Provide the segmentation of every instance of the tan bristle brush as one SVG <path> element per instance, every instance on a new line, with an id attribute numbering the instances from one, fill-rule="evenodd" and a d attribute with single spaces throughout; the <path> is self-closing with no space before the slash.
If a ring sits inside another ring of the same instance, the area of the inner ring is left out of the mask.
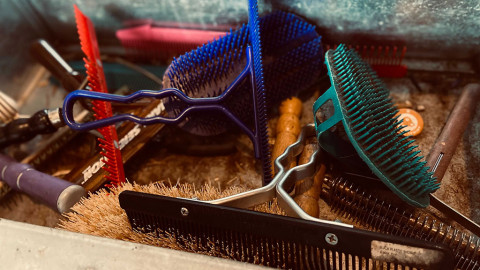
<path id="1" fill-rule="evenodd" d="M 230 187 L 224 190 L 215 187 L 208 184 L 201 187 L 196 187 L 191 184 L 180 184 L 173 186 L 168 186 L 163 183 L 154 183 L 147 185 L 140 185 L 129 183 L 124 184 L 109 191 L 101 190 L 96 193 L 89 194 L 88 198 L 84 198 L 77 204 L 73 207 L 71 212 L 64 214 L 64 219 L 60 221 L 58 227 L 70 231 L 123 240 L 176 249 L 183 249 L 174 244 L 175 239 L 159 239 L 151 238 L 143 234 L 132 231 L 126 214 L 119 204 L 118 196 L 122 191 L 129 190 L 172 197 L 193 198 L 206 201 L 225 197 L 247 191 L 241 187 Z M 265 203 L 255 207 L 255 211 L 284 215 L 284 212 L 280 209 L 276 203 Z"/>

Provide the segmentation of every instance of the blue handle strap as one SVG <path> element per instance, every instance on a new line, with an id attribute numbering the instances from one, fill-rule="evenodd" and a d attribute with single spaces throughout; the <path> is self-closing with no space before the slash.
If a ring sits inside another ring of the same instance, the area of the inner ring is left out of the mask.
<path id="1" fill-rule="evenodd" d="M 63 106 L 62 115 L 65 122 L 71 129 L 79 131 L 86 131 L 112 125 L 118 122 L 127 121 L 131 121 L 143 125 L 147 125 L 159 123 L 170 124 L 179 123 L 189 115 L 195 112 L 208 111 L 220 111 L 234 122 L 248 135 L 254 144 L 256 158 L 260 157 L 259 142 L 259 131 L 256 129 L 253 131 L 225 107 L 221 102 L 225 100 L 228 96 L 247 75 L 253 74 L 252 68 L 252 52 L 249 45 L 247 48 L 247 59 L 245 67 L 239 75 L 222 94 L 216 97 L 200 98 L 191 98 L 181 91 L 177 89 L 173 88 L 164 89 L 159 91 L 147 90 L 140 90 L 128 96 L 124 96 L 106 93 L 83 90 L 76 90 L 67 95 L 64 101 Z M 188 107 L 184 110 L 176 117 L 172 118 L 161 116 L 153 116 L 144 118 L 131 114 L 120 114 L 108 118 L 100 119 L 84 123 L 79 123 L 74 120 L 73 109 L 75 102 L 81 99 L 99 100 L 108 102 L 131 103 L 143 98 L 152 98 L 159 99 L 174 96 L 184 102 Z M 253 98 L 255 98 L 256 91 L 252 91 Z M 256 108 L 253 108 L 255 113 L 256 116 Z"/>
<path id="2" fill-rule="evenodd" d="M 317 134 L 317 138 L 324 132 L 332 127 L 339 122 L 342 121 L 343 117 L 340 106 L 334 86 L 331 86 L 327 91 L 316 100 L 313 106 L 314 119 L 315 125 L 315 129 Z M 316 115 L 321 106 L 325 104 L 328 100 L 332 101 L 334 108 L 334 114 L 325 121 L 321 122 L 317 119 Z"/>

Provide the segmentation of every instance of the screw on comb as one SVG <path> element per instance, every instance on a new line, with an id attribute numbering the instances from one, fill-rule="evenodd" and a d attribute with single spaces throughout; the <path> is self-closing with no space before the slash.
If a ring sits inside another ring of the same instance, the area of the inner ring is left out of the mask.
<path id="1" fill-rule="evenodd" d="M 186 199 L 168 197 L 126 190 L 120 193 L 119 198 L 120 207 L 125 211 L 132 229 L 138 233 L 143 233 L 154 238 L 167 239 L 182 249 L 220 257 L 282 269 L 354 270 L 383 269 L 430 269 L 453 269 L 453 253 L 444 245 L 413 239 L 340 226 L 336 224 L 329 224 L 217 205 Z"/>
<path id="2" fill-rule="evenodd" d="M 89 18 L 82 13 L 78 7 L 74 5 L 76 21 L 82 50 L 86 56 L 84 59 L 87 74 L 89 82 L 88 85 L 92 91 L 102 93 L 108 93 L 107 88 L 106 81 L 99 53 L 98 44 L 93 25 Z M 108 172 L 107 179 L 111 182 L 108 184 L 115 185 L 125 181 L 123 163 L 120 150 L 118 146 L 118 136 L 114 125 L 110 125 L 97 128 L 104 138 L 98 138 L 99 146 L 103 149 L 102 154 L 104 157 L 104 170 Z M 94 100 L 92 102 L 95 119 L 105 119 L 113 116 L 111 104 L 103 101 Z"/>
<path id="3" fill-rule="evenodd" d="M 254 144 L 255 156 L 262 159 L 264 167 L 264 182 L 269 183 L 272 177 L 271 173 L 269 152 L 265 98 L 270 104 L 279 101 L 313 85 L 322 70 L 323 54 L 320 39 L 313 26 L 292 14 L 278 12 L 262 18 L 257 25 L 266 34 L 265 47 L 273 49 L 265 54 L 264 69 L 265 79 L 258 75 L 259 65 L 252 62 L 262 58 L 261 54 L 247 48 L 249 36 L 249 26 L 244 26 L 220 39 L 205 45 L 174 60 L 165 74 L 164 84 L 167 88 L 160 91 L 140 90 L 128 96 L 122 96 L 79 90 L 69 94 L 65 99 L 62 113 L 66 123 L 74 130 L 87 130 L 113 124 L 120 121 L 128 120 L 141 124 L 165 123 L 178 124 L 183 128 L 195 134 L 208 135 L 218 134 L 232 127 L 238 127 L 248 135 Z M 82 98 L 127 103 L 146 97 L 157 98 L 168 98 L 165 105 L 168 115 L 143 118 L 128 114 L 121 114 L 111 117 L 81 124 L 74 121 L 72 109 L 75 101 Z M 261 86 L 265 81 L 266 87 Z M 277 76 L 281 72 L 282 76 Z"/>
<path id="4" fill-rule="evenodd" d="M 348 49 L 355 49 L 360 55 L 364 61 L 371 65 L 371 68 L 376 72 L 379 77 L 398 78 L 404 77 L 407 73 L 407 67 L 402 64 L 407 48 L 404 46 L 400 48 L 397 46 L 387 46 L 389 45 L 381 46 L 353 45 L 348 45 Z M 325 45 L 326 50 L 338 48 L 335 46 Z"/>
<path id="5" fill-rule="evenodd" d="M 342 154 L 332 152 L 322 135 L 332 127 L 341 121 L 351 143 L 362 160 L 378 178 L 400 197 L 407 202 L 415 206 L 424 207 L 429 205 L 429 194 L 435 191 L 439 186 L 432 174 L 421 160 L 423 157 L 418 155 L 421 151 L 415 151 L 416 146 L 411 145 L 415 141 L 408 136 L 403 136 L 406 131 L 400 132 L 403 127 L 396 116 L 398 111 L 389 98 L 389 92 L 371 68 L 352 50 L 348 50 L 345 45 L 340 45 L 335 51 L 331 50 L 326 53 L 326 62 L 332 86 L 314 103 L 313 111 L 315 116 L 322 105 L 331 99 L 335 110 L 334 115 L 322 123 L 315 119 L 316 130 L 320 145 L 337 158 Z"/>

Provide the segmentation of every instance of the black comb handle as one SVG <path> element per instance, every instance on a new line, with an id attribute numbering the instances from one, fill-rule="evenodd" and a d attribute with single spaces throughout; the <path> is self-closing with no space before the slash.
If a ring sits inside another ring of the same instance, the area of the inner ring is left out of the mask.
<path id="1" fill-rule="evenodd" d="M 310 221 L 215 205 L 187 199 L 181 199 L 124 190 L 119 197 L 120 205 L 126 212 L 133 229 L 143 233 L 153 233 L 160 237 L 174 237 L 180 245 L 192 246 L 192 242 L 211 249 L 206 252 L 222 256 L 228 256 L 236 260 L 280 268 L 295 269 L 346 269 L 382 269 L 399 269 L 398 265 L 428 269 L 453 269 L 453 257 L 450 250 L 443 245 L 377 233 L 319 222 Z"/>

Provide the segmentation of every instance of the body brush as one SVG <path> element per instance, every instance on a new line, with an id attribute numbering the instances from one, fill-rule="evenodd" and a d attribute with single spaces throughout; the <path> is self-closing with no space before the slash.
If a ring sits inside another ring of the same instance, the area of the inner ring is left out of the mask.
<path id="1" fill-rule="evenodd" d="M 79 90 L 69 94 L 65 99 L 63 113 L 64 121 L 74 130 L 87 130 L 113 124 L 120 121 L 128 120 L 143 124 L 163 123 L 176 124 L 194 134 L 207 135 L 219 134 L 233 127 L 238 127 L 249 136 L 253 143 L 256 157 L 262 159 L 264 183 L 269 183 L 272 178 L 268 140 L 266 108 L 302 90 L 312 86 L 322 71 L 323 52 L 321 46 L 320 39 L 313 26 L 293 14 L 278 12 L 266 16 L 257 22 L 257 27 L 267 34 L 256 42 L 251 41 L 251 50 L 248 42 L 250 37 L 247 25 L 176 59 L 170 65 L 164 77 L 164 89 L 159 91 L 140 90 L 128 96 L 120 96 Z M 108 118 L 80 124 L 74 121 L 72 113 L 73 106 L 76 100 L 85 98 L 89 99 L 127 103 L 146 97 L 155 98 L 163 98 L 168 115 L 143 118 L 128 114 L 121 114 Z M 259 54 L 255 47 L 261 41 L 265 54 Z"/>
<path id="2" fill-rule="evenodd" d="M 333 102 L 334 114 L 323 122 L 316 116 L 315 123 L 319 143 L 325 150 L 338 159 L 342 159 L 351 166 L 355 163 L 362 162 L 395 193 L 408 203 L 418 207 L 425 207 L 429 205 L 429 194 L 438 189 L 439 185 L 433 177 L 419 155 L 420 151 L 415 151 L 414 140 L 404 134 L 408 131 L 402 131 L 403 127 L 397 115 L 398 111 L 389 98 L 389 92 L 371 68 L 352 50 L 348 50 L 344 45 L 340 45 L 336 50 L 329 50 L 326 54 L 326 62 L 332 86 L 314 103 L 313 111 L 315 116 L 320 108 L 329 101 Z M 338 135 L 334 135 L 330 129 L 339 122 L 343 122 L 343 127 L 351 145 L 342 143 Z M 361 157 L 356 162 L 349 157 Z"/>

